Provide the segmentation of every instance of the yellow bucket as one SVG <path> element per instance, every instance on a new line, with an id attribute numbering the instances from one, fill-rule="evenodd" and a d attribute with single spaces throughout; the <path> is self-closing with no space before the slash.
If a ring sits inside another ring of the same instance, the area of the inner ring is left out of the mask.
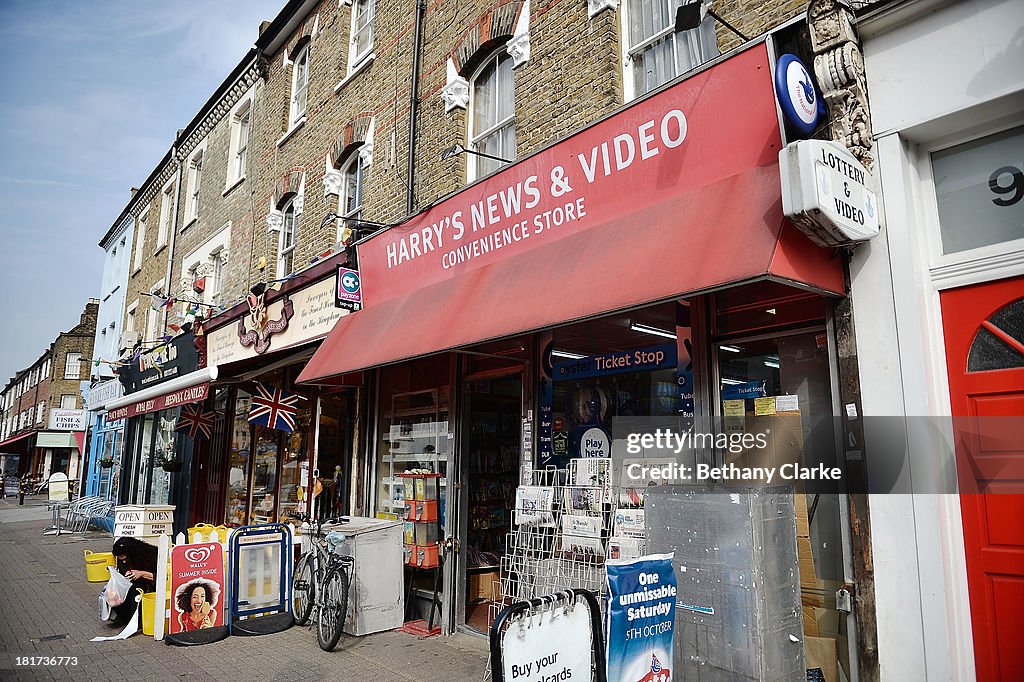
<path id="1" fill-rule="evenodd" d="M 227 543 L 228 528 L 222 525 L 216 526 L 212 524 L 203 523 L 199 523 L 194 526 L 188 528 L 188 539 L 189 543 L 196 542 L 196 535 L 202 534 L 202 541 L 205 542 L 209 540 L 210 535 L 213 531 L 217 531 L 219 542 L 223 543 Z"/>
<path id="2" fill-rule="evenodd" d="M 108 552 L 95 553 L 89 550 L 84 550 L 84 555 L 87 578 L 87 582 L 106 582 L 110 576 L 107 567 L 116 565 L 114 557 L 112 553 Z"/>
<path id="3" fill-rule="evenodd" d="M 155 630 L 156 592 L 142 593 L 140 606 L 141 612 L 140 614 L 142 630 L 145 635 L 152 636 Z M 165 611 L 169 602 L 169 593 L 168 599 L 165 603 Z M 166 622 L 165 624 L 165 633 L 166 631 Z"/>

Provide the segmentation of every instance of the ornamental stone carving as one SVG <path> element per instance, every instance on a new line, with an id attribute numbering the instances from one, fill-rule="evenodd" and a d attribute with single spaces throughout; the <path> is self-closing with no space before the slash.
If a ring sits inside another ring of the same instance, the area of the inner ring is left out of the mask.
<path id="1" fill-rule="evenodd" d="M 372 165 L 374 144 L 372 138 L 368 137 L 359 148 L 358 152 L 363 165 L 368 166 Z"/>
<path id="2" fill-rule="evenodd" d="M 340 195 L 344 177 L 340 170 L 334 168 L 330 168 L 325 171 L 323 179 L 324 192 L 324 196 L 336 195 Z"/>
<path id="3" fill-rule="evenodd" d="M 274 208 L 268 214 L 266 220 L 268 232 L 279 232 L 282 228 L 284 219 L 283 212 Z"/>
<path id="4" fill-rule="evenodd" d="M 517 68 L 526 62 L 530 56 L 530 37 L 528 33 L 515 36 L 510 40 L 506 48 L 513 61 L 512 65 L 513 69 Z"/>
<path id="5" fill-rule="evenodd" d="M 292 204 L 296 216 L 300 216 L 303 212 L 304 204 L 304 194 L 300 192 L 293 197 Z"/>
<path id="6" fill-rule="evenodd" d="M 588 17 L 592 18 L 605 9 L 617 10 L 618 0 L 588 0 Z"/>
<path id="7" fill-rule="evenodd" d="M 863 57 L 849 9 L 834 0 L 811 0 L 808 7 L 808 18 L 812 49 L 814 53 L 814 71 L 829 109 L 832 139 L 842 144 L 869 169 L 873 166 L 872 147 L 872 134 Z"/>
<path id="8" fill-rule="evenodd" d="M 447 81 L 441 92 L 442 99 L 445 103 L 445 112 L 449 113 L 456 108 L 467 109 L 469 97 L 469 85 L 467 80 L 461 77 L 455 67 L 453 60 L 449 57 L 447 65 Z"/>

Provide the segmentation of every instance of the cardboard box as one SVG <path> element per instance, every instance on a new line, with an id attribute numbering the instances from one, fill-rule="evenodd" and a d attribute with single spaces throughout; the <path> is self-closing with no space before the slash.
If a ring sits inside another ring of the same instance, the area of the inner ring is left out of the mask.
<path id="1" fill-rule="evenodd" d="M 470 573 L 468 575 L 467 597 L 470 602 L 480 599 L 491 601 L 496 595 L 492 595 L 492 583 L 497 583 L 499 579 L 499 573 L 498 569 L 492 569 L 488 570 Z"/>
<path id="2" fill-rule="evenodd" d="M 807 669 L 819 668 L 823 674 L 825 682 L 841 682 L 838 673 L 837 641 L 829 637 L 804 636 L 805 665 Z"/>
<path id="3" fill-rule="evenodd" d="M 816 608 L 809 606 L 802 606 L 802 617 L 803 631 L 805 636 L 819 637 L 819 629 L 815 615 Z"/>
<path id="4" fill-rule="evenodd" d="M 794 500 L 796 517 L 797 535 L 799 537 L 809 538 L 809 531 L 808 508 L 805 494 L 801 493 L 794 493 Z"/>

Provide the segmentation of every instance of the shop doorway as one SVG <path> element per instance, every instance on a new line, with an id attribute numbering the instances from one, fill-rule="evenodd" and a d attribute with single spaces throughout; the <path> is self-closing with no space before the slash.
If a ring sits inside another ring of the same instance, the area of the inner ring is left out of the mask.
<path id="1" fill-rule="evenodd" d="M 977 679 L 1006 680 L 1016 676 L 1024 659 L 1020 645 L 1024 635 L 1024 495 L 1016 494 L 1024 483 L 1024 446 L 1018 435 L 1024 411 L 1024 277 L 949 290 L 940 294 L 957 459 Z M 1016 438 L 1007 430 L 1016 429 Z"/>
<path id="2" fill-rule="evenodd" d="M 500 600 L 499 578 L 518 483 L 523 421 L 523 374 L 518 371 L 512 374 L 470 376 L 463 383 L 463 415 L 458 473 L 461 477 L 455 488 L 460 491 L 458 507 L 463 522 L 458 532 L 460 546 L 456 596 L 456 623 L 482 633 L 486 632 L 493 617 L 491 606 Z"/>

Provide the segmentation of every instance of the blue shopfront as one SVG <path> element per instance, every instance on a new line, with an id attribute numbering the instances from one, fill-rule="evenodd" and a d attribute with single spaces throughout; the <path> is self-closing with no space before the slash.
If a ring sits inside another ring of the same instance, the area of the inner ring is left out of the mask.
<path id="1" fill-rule="evenodd" d="M 116 499 L 119 475 L 124 449 L 125 419 L 107 420 L 106 404 L 124 396 L 122 383 L 115 378 L 93 385 L 90 390 L 88 407 L 90 412 L 89 435 L 90 439 L 88 463 L 84 471 L 84 494 L 108 499 Z"/>

